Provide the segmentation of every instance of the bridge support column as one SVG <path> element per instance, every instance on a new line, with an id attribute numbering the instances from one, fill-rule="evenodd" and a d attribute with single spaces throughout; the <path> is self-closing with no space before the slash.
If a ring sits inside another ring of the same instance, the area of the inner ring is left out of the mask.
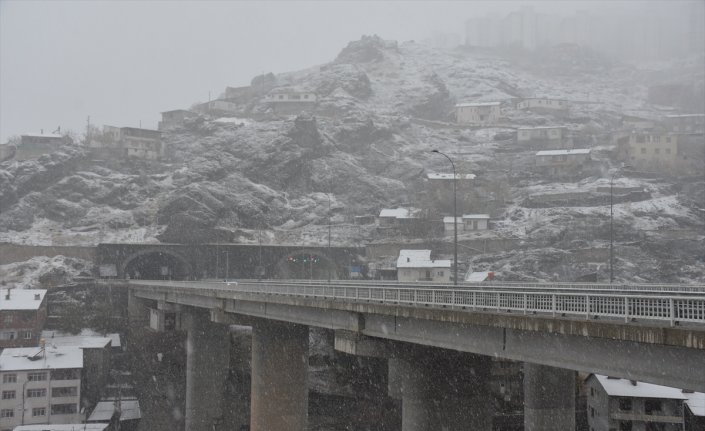
<path id="1" fill-rule="evenodd" d="M 127 308 L 128 316 L 128 323 L 131 328 L 146 327 L 149 323 L 149 312 L 147 307 L 145 307 L 143 300 L 135 296 L 133 288 L 128 288 L 128 304 Z"/>
<path id="2" fill-rule="evenodd" d="M 528 363 L 524 363 L 524 417 L 525 431 L 562 431 L 575 429 L 575 371 Z"/>
<path id="3" fill-rule="evenodd" d="M 407 358 L 394 364 L 400 367 L 397 371 L 401 374 L 402 416 L 402 431 L 455 430 L 491 431 L 493 416 L 492 399 L 489 395 L 490 358 L 472 355 L 448 350 L 434 349 L 427 349 L 424 353 Z"/>
<path id="4" fill-rule="evenodd" d="M 251 431 L 306 431 L 308 422 L 308 357 L 309 335 L 308 326 L 299 325 L 269 320 L 260 320 L 253 324 L 252 351 L 251 427 Z"/>
<path id="5" fill-rule="evenodd" d="M 186 409 L 185 416 L 185 430 L 190 431 L 209 431 L 222 429 L 223 415 L 223 400 L 224 384 L 228 375 L 229 365 L 230 339 L 227 326 L 211 323 L 209 313 L 205 311 L 194 311 L 184 314 L 184 325 L 187 330 Z"/>

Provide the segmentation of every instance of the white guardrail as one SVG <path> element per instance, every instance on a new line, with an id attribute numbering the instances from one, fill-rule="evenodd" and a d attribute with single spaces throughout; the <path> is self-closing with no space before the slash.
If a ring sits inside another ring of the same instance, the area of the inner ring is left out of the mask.
<path id="1" fill-rule="evenodd" d="M 591 289 L 583 289 L 561 286 L 560 290 L 537 291 L 538 283 L 528 291 L 525 285 L 512 287 L 505 284 L 479 288 L 465 286 L 456 289 L 453 285 L 436 286 L 395 283 L 391 286 L 375 282 L 317 281 L 310 282 L 270 280 L 206 281 L 186 282 L 133 280 L 129 284 L 140 285 L 188 288 L 201 290 L 230 291 L 257 294 L 271 294 L 341 300 L 353 302 L 375 302 L 441 308 L 453 308 L 477 311 L 516 312 L 524 314 L 540 314 L 565 317 L 604 318 L 622 319 L 626 322 L 669 322 L 671 326 L 685 322 L 705 324 L 705 289 L 695 292 L 668 294 L 652 291 L 637 294 L 631 291 L 619 292 L 598 292 Z M 543 288 L 551 287 L 556 289 L 556 285 L 544 284 Z"/>

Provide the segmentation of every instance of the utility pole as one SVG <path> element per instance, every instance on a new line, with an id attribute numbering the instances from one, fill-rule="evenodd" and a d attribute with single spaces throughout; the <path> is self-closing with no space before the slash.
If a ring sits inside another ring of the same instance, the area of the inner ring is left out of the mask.
<path id="1" fill-rule="evenodd" d="M 330 191 L 329 189 L 328 198 L 328 260 L 329 258 L 328 267 L 328 282 L 330 285 L 331 277 L 331 270 L 330 265 L 332 260 L 331 249 L 331 204 Z"/>
<path id="2" fill-rule="evenodd" d="M 229 250 L 226 250 L 226 280 L 230 279 L 229 278 Z"/>
<path id="3" fill-rule="evenodd" d="M 433 150 L 430 152 L 440 154 L 447 158 L 451 164 L 453 171 L 453 212 L 454 234 L 454 285 L 458 285 L 458 251 L 457 228 L 457 176 L 455 166 L 451 158 L 447 155 L 437 150 Z"/>
<path id="4" fill-rule="evenodd" d="M 613 183 L 616 173 L 611 176 L 610 183 L 610 284 L 612 284 L 614 280 L 614 244 L 613 221 Z"/>

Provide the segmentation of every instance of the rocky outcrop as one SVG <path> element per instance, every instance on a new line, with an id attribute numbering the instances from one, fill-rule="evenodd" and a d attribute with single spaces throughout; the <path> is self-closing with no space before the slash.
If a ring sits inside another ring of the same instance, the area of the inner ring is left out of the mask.
<path id="1" fill-rule="evenodd" d="M 371 36 L 364 36 L 358 41 L 351 42 L 339 53 L 334 62 L 337 63 L 372 63 L 382 61 L 385 57 L 385 50 L 398 50 L 397 42 L 391 41 L 386 41 L 376 35 Z"/>

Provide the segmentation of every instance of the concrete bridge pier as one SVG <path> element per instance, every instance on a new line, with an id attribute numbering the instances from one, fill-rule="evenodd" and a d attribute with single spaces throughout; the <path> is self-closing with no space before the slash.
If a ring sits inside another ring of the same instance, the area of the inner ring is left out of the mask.
<path id="1" fill-rule="evenodd" d="M 425 352 L 393 362 L 399 369 L 394 372 L 401 377 L 402 419 L 402 431 L 426 431 L 433 430 L 456 431 L 464 430 L 483 431 L 492 431 L 493 405 L 490 395 L 490 357 L 483 357 L 449 350 L 433 349 L 425 349 Z"/>
<path id="2" fill-rule="evenodd" d="M 230 338 L 227 325 L 211 323 L 209 311 L 195 309 L 183 314 L 183 325 L 187 332 L 186 397 L 185 428 L 188 431 L 210 431 L 223 429 L 223 401 L 224 385 L 228 375 L 229 366 Z"/>
<path id="3" fill-rule="evenodd" d="M 528 363 L 524 363 L 524 417 L 525 431 L 562 431 L 575 429 L 575 387 L 576 371 Z"/>
<path id="4" fill-rule="evenodd" d="M 252 346 L 251 431 L 307 431 L 308 419 L 308 361 L 309 333 L 308 326 L 293 324 L 272 320 L 258 319 L 253 324 Z"/>

